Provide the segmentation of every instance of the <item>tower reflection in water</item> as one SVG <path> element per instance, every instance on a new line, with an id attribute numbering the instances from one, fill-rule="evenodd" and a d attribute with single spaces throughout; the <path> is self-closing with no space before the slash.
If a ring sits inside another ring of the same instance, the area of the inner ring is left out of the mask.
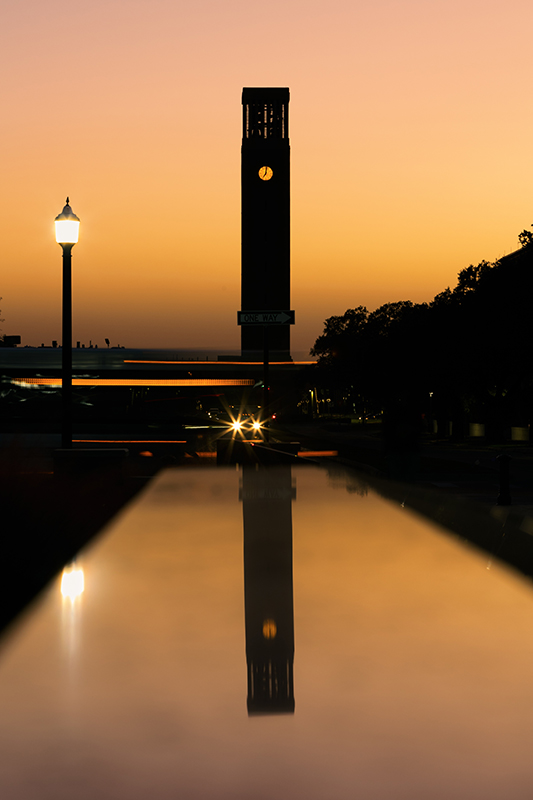
<path id="1" fill-rule="evenodd" d="M 292 482 L 291 465 L 268 468 L 254 465 L 243 466 L 241 496 L 243 505 L 245 613 L 246 651 L 248 682 L 248 715 L 259 714 L 294 713 L 295 708 L 293 678 L 294 646 L 293 584 L 292 563 L 292 524 L 291 503 L 296 495 Z"/>

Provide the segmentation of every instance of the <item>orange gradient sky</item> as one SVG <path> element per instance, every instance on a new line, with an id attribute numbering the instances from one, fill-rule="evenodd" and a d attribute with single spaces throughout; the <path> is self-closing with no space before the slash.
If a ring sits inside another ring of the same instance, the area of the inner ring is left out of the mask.
<path id="1" fill-rule="evenodd" d="M 288 86 L 291 92 L 292 302 L 298 323 L 292 329 L 292 351 L 307 351 L 322 330 L 324 318 L 361 304 L 371 309 L 395 300 L 427 301 L 456 281 L 458 271 L 483 259 L 493 260 L 518 247 L 517 234 L 533 222 L 531 134 L 532 128 L 530 33 L 533 21 L 533 5 L 526 0 L 375 0 L 371 3 L 348 0 L 273 0 L 269 3 L 202 0 L 94 0 L 90 3 L 29 0 L 4 4 L 0 29 L 2 171 L 0 216 L 2 333 L 21 335 L 23 345 L 61 340 L 61 250 L 54 240 L 53 222 L 68 194 L 81 222 L 80 241 L 73 251 L 73 339 L 104 346 L 104 338 L 129 347 L 240 347 L 236 317 L 240 302 L 240 187 L 241 91 L 243 86 Z"/>

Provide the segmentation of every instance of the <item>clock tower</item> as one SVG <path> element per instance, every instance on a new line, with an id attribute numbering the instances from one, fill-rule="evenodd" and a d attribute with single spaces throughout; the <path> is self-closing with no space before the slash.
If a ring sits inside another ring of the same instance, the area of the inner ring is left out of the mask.
<path id="1" fill-rule="evenodd" d="M 284 311 L 290 309 L 290 153 L 288 127 L 289 88 L 244 88 L 242 93 L 243 125 L 241 175 L 242 191 L 241 311 Z M 290 360 L 290 325 L 263 326 L 241 325 L 241 350 L 243 359 L 258 360 L 263 358 L 264 336 L 268 336 L 268 345 L 271 361 Z"/>

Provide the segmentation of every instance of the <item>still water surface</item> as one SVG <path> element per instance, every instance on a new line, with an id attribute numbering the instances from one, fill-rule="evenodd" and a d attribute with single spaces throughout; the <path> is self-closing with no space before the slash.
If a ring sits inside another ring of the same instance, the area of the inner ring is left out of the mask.
<path id="1" fill-rule="evenodd" d="M 289 467 L 273 469 L 168 470 L 160 475 L 69 568 L 78 578 L 56 580 L 3 643 L 0 653 L 0 797 L 10 800 L 233 798 L 371 799 L 530 798 L 533 782 L 530 753 L 533 730 L 533 593 L 529 584 L 502 566 L 487 568 L 487 558 L 406 509 L 379 496 L 342 471 Z"/>

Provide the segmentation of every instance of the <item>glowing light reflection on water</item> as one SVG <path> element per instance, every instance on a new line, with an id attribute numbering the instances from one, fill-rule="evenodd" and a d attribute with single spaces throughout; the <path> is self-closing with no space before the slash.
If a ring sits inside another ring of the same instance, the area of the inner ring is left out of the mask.
<path id="1" fill-rule="evenodd" d="M 84 592 L 84 573 L 82 569 L 79 569 L 74 566 L 70 566 L 63 570 L 61 582 L 61 593 L 64 598 L 69 598 L 72 602 Z"/>

